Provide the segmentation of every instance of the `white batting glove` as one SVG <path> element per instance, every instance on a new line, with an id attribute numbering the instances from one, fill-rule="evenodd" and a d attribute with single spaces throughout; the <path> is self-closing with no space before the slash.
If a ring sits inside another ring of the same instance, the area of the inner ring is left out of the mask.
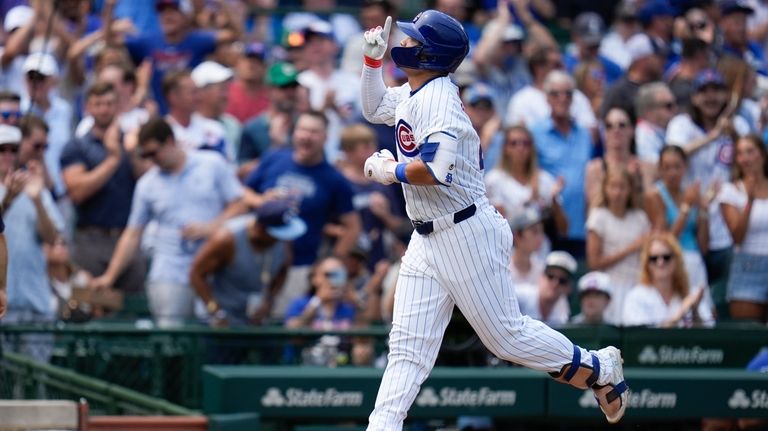
<path id="1" fill-rule="evenodd" d="M 384 149 L 373 154 L 366 161 L 364 167 L 364 175 L 368 178 L 372 179 L 382 184 L 387 185 L 396 182 L 395 170 L 397 166 L 397 162 L 394 158 L 393 154 L 388 150 Z"/>
<path id="2" fill-rule="evenodd" d="M 365 56 L 371 59 L 378 60 L 383 58 L 387 48 L 387 45 L 390 32 L 392 19 L 389 15 L 385 22 L 384 28 L 378 26 L 369 30 L 364 33 L 364 38 L 363 51 Z"/>

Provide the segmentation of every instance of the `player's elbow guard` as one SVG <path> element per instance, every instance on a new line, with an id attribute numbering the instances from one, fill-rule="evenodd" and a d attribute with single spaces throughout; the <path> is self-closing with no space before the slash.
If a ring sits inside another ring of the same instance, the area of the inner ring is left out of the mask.
<path id="1" fill-rule="evenodd" d="M 458 143 L 456 138 L 444 132 L 439 132 L 431 135 L 428 138 L 421 146 L 420 151 L 422 160 L 427 166 L 435 179 L 438 183 L 446 186 L 450 186 L 454 180 Z"/>

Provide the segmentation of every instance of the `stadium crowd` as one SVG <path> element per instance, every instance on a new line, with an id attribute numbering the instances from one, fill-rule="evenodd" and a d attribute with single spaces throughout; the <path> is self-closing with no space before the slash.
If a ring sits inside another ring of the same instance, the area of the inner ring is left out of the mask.
<path id="1" fill-rule="evenodd" d="M 9 251 L 8 310 L 2 324 L 85 320 L 110 314 L 127 294 L 146 293 L 154 323 L 165 328 L 196 321 L 219 327 L 283 323 L 289 327 L 336 329 L 390 320 L 399 261 L 413 232 L 399 185 L 384 186 L 364 178 L 362 166 L 369 155 L 383 147 L 396 153 L 395 128 L 367 123 L 360 114 L 361 33 L 414 6 L 398 0 L 363 0 L 342 8 L 333 0 L 296 2 L 292 7 L 270 0 L 5 0 L 0 3 L 0 195 Z M 509 221 L 516 242 L 511 263 L 522 312 L 556 326 L 568 323 L 669 326 L 713 325 L 716 319 L 746 319 L 768 323 L 768 63 L 768 4 L 758 0 L 623 0 L 619 2 L 585 2 L 558 0 L 432 0 L 427 6 L 446 12 L 463 23 L 472 43 L 470 53 L 453 77 L 469 117 L 481 140 L 489 200 Z M 390 86 L 402 85 L 406 78 L 386 56 L 384 70 Z M 371 354 L 362 342 L 356 347 L 362 358 Z M 389 47 L 404 37 L 395 29 Z"/>

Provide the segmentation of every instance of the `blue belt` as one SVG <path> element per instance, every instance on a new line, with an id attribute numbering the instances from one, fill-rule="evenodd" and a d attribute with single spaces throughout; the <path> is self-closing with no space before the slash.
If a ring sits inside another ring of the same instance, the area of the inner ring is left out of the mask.
<path id="1" fill-rule="evenodd" d="M 466 208 L 459 211 L 453 214 L 453 223 L 457 224 L 471 217 L 475 214 L 477 208 L 474 203 Z M 418 221 L 412 220 L 411 222 L 418 233 L 424 236 L 428 235 L 434 231 L 434 225 L 433 221 Z"/>

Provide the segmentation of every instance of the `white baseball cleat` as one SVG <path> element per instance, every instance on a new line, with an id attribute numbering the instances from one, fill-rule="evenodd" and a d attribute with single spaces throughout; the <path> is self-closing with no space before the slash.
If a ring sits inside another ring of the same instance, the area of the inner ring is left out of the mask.
<path id="1" fill-rule="evenodd" d="M 596 399 L 608 422 L 614 424 L 620 421 L 624 414 L 628 403 L 629 388 L 624 380 L 623 369 L 623 361 L 620 350 L 612 346 L 610 346 L 593 352 L 599 359 L 601 369 L 601 375 L 597 383 L 592 388 Z"/>

